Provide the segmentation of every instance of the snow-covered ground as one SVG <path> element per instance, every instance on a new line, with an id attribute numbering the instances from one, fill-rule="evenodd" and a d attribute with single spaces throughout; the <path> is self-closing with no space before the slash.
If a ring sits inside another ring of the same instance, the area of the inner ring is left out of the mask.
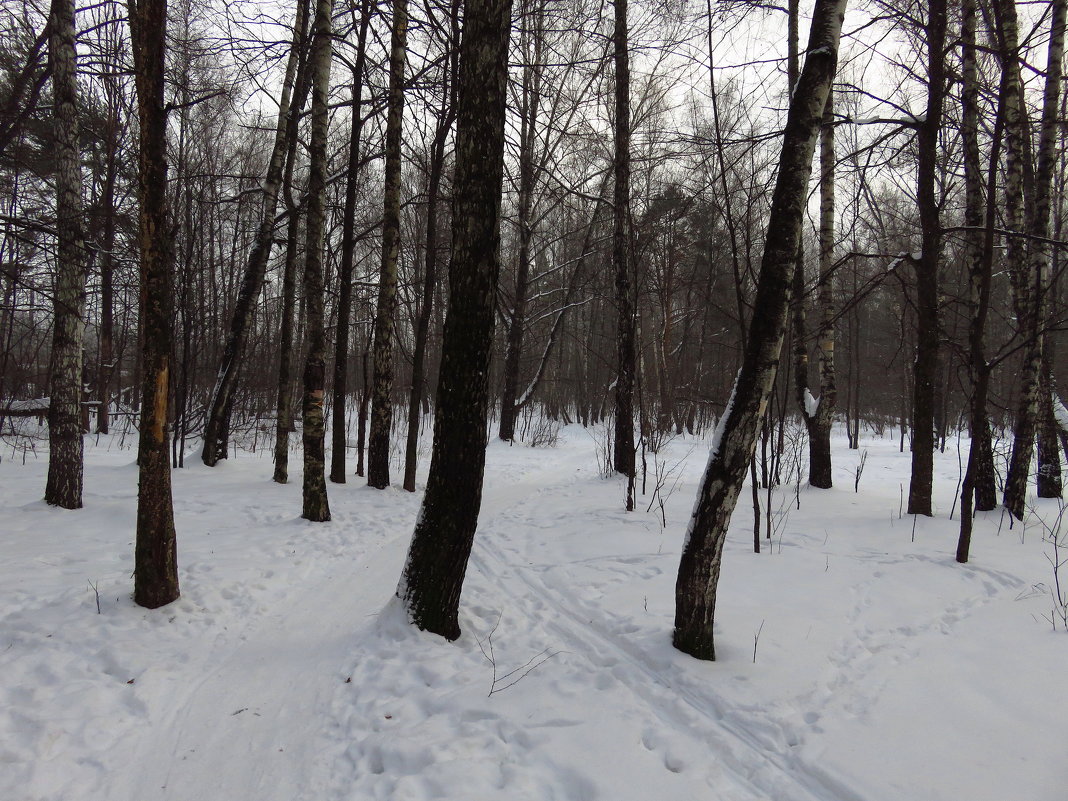
<path id="1" fill-rule="evenodd" d="M 913 520 L 898 513 L 910 462 L 893 440 L 870 437 L 858 494 L 852 488 L 860 453 L 836 443 L 835 490 L 802 489 L 797 510 L 792 485 L 773 496 L 774 539 L 754 555 L 748 491 L 734 517 L 719 590 L 716 663 L 701 663 L 670 648 L 675 570 L 708 443 L 676 437 L 649 466 L 651 491 L 656 463 L 665 470 L 665 510 L 622 512 L 623 485 L 599 476 L 597 435 L 569 426 L 554 449 L 490 444 L 485 501 L 462 602 L 463 636 L 453 644 L 411 629 L 391 600 L 417 511 L 419 494 L 368 489 L 359 479 L 330 489 L 333 522 L 313 525 L 300 519 L 299 453 L 293 484 L 274 485 L 268 458 L 244 453 L 210 470 L 194 459 L 173 474 L 182 599 L 152 612 L 130 601 L 136 481 L 130 441 L 87 438 L 85 509 L 71 513 L 42 503 L 46 460 L 0 454 L 0 795 L 5 801 L 330 801 L 345 799 L 496 801 L 699 799 L 703 801 L 1064 801 L 1068 794 L 1068 634 L 1049 625 L 1051 572 L 1039 517 L 1011 530 L 998 512 L 978 516 L 970 566 L 953 562 L 958 522 L 948 519 L 959 470 L 955 446 L 937 458 L 936 518 Z M 1036 514 L 1053 522 L 1058 506 L 1042 500 Z"/>

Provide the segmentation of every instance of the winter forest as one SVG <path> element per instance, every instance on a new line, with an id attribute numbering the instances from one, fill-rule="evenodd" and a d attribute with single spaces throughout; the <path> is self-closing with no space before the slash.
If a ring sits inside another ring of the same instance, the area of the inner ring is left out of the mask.
<path id="1" fill-rule="evenodd" d="M 280 0 L 8 0 L 0 11 L 0 765 L 0 797 L 24 801 L 262 799 L 673 799 L 837 801 L 1063 799 L 1068 791 L 1068 529 L 1062 487 L 1068 417 L 1056 380 L 1064 371 L 1068 95 L 1061 80 L 1068 0 L 782 0 Z"/>

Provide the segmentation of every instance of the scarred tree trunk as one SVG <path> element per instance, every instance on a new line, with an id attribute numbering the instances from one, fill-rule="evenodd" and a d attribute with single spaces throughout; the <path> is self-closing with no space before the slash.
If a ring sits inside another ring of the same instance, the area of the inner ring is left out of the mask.
<path id="1" fill-rule="evenodd" d="M 618 329 L 617 372 L 615 384 L 615 417 L 613 466 L 616 471 L 628 477 L 627 511 L 633 510 L 634 504 L 632 483 L 635 475 L 635 454 L 633 408 L 633 393 L 636 360 L 634 306 L 630 264 L 629 219 L 630 183 L 630 116 L 627 0 L 615 0 L 615 23 L 613 39 L 615 68 L 615 87 L 614 220 L 612 253 L 618 315 Z"/>
<path id="2" fill-rule="evenodd" d="M 300 108 L 292 108 L 292 92 L 297 73 L 300 48 L 302 44 L 307 13 L 307 0 L 300 0 L 280 101 L 273 147 L 263 187 L 263 200 L 257 232 L 248 256 L 217 378 L 209 406 L 209 415 L 205 426 L 202 459 L 205 465 L 213 466 L 227 457 L 228 448 L 229 422 L 233 404 L 233 396 L 250 326 L 253 307 L 262 287 L 273 240 L 278 196 L 283 174 L 288 138 L 296 134 L 296 118 Z"/>
<path id="3" fill-rule="evenodd" d="M 926 30 L 928 91 L 926 113 L 917 130 L 917 203 L 921 226 L 921 255 L 914 263 L 916 274 L 917 342 L 913 391 L 913 428 L 911 477 L 907 512 L 932 516 L 933 454 L 935 446 L 935 395 L 939 372 L 938 276 L 941 248 L 941 226 L 936 192 L 938 167 L 938 140 L 942 122 L 945 76 L 946 0 L 930 0 Z"/>
<path id="4" fill-rule="evenodd" d="M 382 490 L 390 484 L 389 457 L 393 407 L 392 399 L 393 379 L 394 319 L 397 302 L 397 267 L 400 245 L 400 199 L 402 118 L 404 97 L 403 92 L 407 30 L 407 0 L 393 0 L 393 9 L 385 157 L 385 177 L 382 256 L 374 332 L 373 361 L 373 389 L 371 401 L 371 420 L 368 444 L 368 485 Z"/>
<path id="5" fill-rule="evenodd" d="M 331 43 L 332 0 L 317 0 L 313 28 L 313 40 L 310 60 L 312 96 L 311 113 L 312 117 L 309 150 L 309 173 L 304 280 L 308 345 L 303 376 L 303 432 L 304 464 L 302 517 L 314 522 L 329 521 L 330 516 L 325 477 L 325 426 L 323 402 L 325 371 L 325 353 L 323 244 L 325 223 L 325 195 L 327 162 L 328 92 L 332 50 Z"/>
<path id="6" fill-rule="evenodd" d="M 362 0 L 356 56 L 352 71 L 352 110 L 342 234 L 341 261 L 338 273 L 338 294 L 333 385 L 332 426 L 331 432 L 332 442 L 330 480 L 335 483 L 346 483 L 347 404 L 350 318 L 355 245 L 355 218 L 358 189 L 362 114 L 363 74 L 366 55 L 366 43 L 372 8 L 370 0 Z"/>
<path id="7" fill-rule="evenodd" d="M 167 0 L 137 0 L 128 5 L 137 100 L 140 144 L 138 182 L 140 203 L 139 238 L 141 264 L 142 394 L 138 452 L 139 478 L 135 556 L 134 599 L 137 604 L 154 609 L 179 598 L 179 590 L 168 443 L 169 371 L 173 340 L 172 318 L 173 296 L 173 256 L 167 214 L 166 110 L 164 103 L 164 70 L 167 14 Z"/>
<path id="8" fill-rule="evenodd" d="M 458 619 L 459 599 L 480 508 L 487 441 L 486 428 L 489 398 L 488 375 L 494 324 L 494 300 L 499 267 L 500 211 L 503 170 L 504 130 L 510 0 L 467 0 L 461 45 L 449 302 L 445 325 L 431 464 L 427 487 L 397 592 L 413 625 L 455 640 L 460 634 Z"/>
<path id="9" fill-rule="evenodd" d="M 83 447 L 81 411 L 86 265 L 87 261 L 82 228 L 82 196 L 77 108 L 74 0 L 52 0 L 49 23 L 49 57 L 51 65 L 54 105 L 54 139 L 56 166 L 56 209 L 57 259 L 53 309 L 53 335 L 50 368 L 50 402 L 48 414 L 49 452 L 45 499 L 48 504 L 70 509 L 82 508 Z"/>
<path id="10" fill-rule="evenodd" d="M 727 528 L 752 455 L 761 419 L 765 411 L 777 368 L 783 339 L 814 150 L 836 67 L 838 47 L 846 0 L 816 0 L 805 65 L 791 100 L 770 214 L 755 303 L 744 358 L 728 407 L 718 425 L 715 444 L 703 477 L 684 545 L 676 587 L 676 610 L 673 643 L 679 650 L 701 659 L 715 659 L 713 632 L 716 592 Z"/>

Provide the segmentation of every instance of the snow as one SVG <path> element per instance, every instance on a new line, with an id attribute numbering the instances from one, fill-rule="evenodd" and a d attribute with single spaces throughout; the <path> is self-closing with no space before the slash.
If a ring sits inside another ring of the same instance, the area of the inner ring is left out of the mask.
<path id="1" fill-rule="evenodd" d="M 745 801 L 1062 800 L 1068 776 L 1063 757 L 1068 720 L 1068 633 L 1051 630 L 1048 550 L 1036 517 L 1011 530 L 998 512 L 978 515 L 969 566 L 953 562 L 958 522 L 947 519 L 958 474 L 957 453 L 936 454 L 936 518 L 901 518 L 899 493 L 908 480 L 909 453 L 900 454 L 891 434 L 862 442 L 869 455 L 857 495 L 852 491 L 856 454 L 834 439 L 835 490 L 803 490 L 797 511 L 791 486 L 772 501 L 783 525 L 761 555 L 751 553 L 751 511 L 740 505 L 728 536 L 717 611 L 717 663 L 698 662 L 670 648 L 674 582 L 682 536 L 708 443 L 678 436 L 656 457 L 679 471 L 665 482 L 667 528 L 656 513 L 623 513 L 623 484 L 599 476 L 595 438 L 575 426 L 562 428 L 556 449 L 489 444 L 487 486 L 460 613 L 464 636 L 452 644 L 412 629 L 394 595 L 421 496 L 369 489 L 358 479 L 330 487 L 333 523 L 313 524 L 300 519 L 300 480 L 273 485 L 269 457 L 242 453 L 210 470 L 192 459 L 173 475 L 183 598 L 157 611 L 143 610 L 130 601 L 137 472 L 128 440 L 87 438 L 85 509 L 67 512 L 42 503 L 46 460 L 0 461 L 0 798 L 20 801 L 450 799 L 476 801 L 569 799 Z M 1035 514 L 1054 520 L 1056 502 L 1038 500 Z"/>
<path id="2" fill-rule="evenodd" d="M 1068 432 L 1068 411 L 1063 402 L 1057 394 L 1053 392 L 1052 401 L 1054 416 L 1059 428 L 1063 432 Z"/>
<path id="3" fill-rule="evenodd" d="M 807 386 L 804 390 L 804 397 L 805 413 L 809 418 L 813 418 L 816 416 L 819 406 L 819 398 L 814 397 Z"/>

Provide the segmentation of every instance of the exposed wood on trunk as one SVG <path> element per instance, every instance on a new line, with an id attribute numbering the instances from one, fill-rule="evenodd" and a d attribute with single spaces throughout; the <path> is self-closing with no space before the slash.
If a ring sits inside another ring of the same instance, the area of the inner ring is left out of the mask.
<path id="1" fill-rule="evenodd" d="M 173 345 L 173 245 L 168 227 L 166 137 L 166 112 L 164 100 L 167 0 L 137 0 L 128 4 L 138 112 L 140 146 L 138 180 L 140 204 L 139 233 L 141 264 L 142 397 L 138 451 L 139 480 L 135 556 L 134 601 L 143 607 L 156 608 L 179 598 L 179 588 L 168 447 L 168 414 L 170 361 Z"/>

